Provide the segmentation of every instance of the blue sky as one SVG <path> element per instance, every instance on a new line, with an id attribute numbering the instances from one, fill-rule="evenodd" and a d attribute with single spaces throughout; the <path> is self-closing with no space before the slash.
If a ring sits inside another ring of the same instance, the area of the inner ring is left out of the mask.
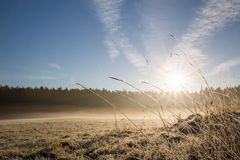
<path id="1" fill-rule="evenodd" d="M 200 68 L 212 86 L 232 86 L 240 84 L 240 66 L 240 0 L 205 0 L 201 1 L 185 0 L 133 0 L 68 0 L 0 0 L 0 84 L 14 86 L 35 86 L 62 87 L 76 88 L 75 82 L 79 82 L 93 88 L 122 89 L 130 89 L 126 86 L 106 78 L 110 76 L 115 76 L 132 83 L 142 89 L 151 89 L 139 82 L 143 79 L 166 89 L 166 76 L 174 70 L 179 70 L 187 77 L 184 84 L 187 89 L 195 89 L 205 85 L 195 70 Z M 193 67 L 188 63 L 195 63 Z M 169 35 L 174 34 L 174 38 Z"/>

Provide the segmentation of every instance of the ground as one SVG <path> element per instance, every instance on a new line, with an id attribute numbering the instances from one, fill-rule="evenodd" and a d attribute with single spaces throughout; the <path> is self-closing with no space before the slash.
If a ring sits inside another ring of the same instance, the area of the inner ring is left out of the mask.
<path id="1" fill-rule="evenodd" d="M 88 157 L 91 158 L 90 154 L 86 153 L 94 148 L 92 144 L 99 141 L 99 149 L 96 149 L 96 152 L 104 152 L 104 147 L 108 146 L 107 142 L 102 143 L 100 141 L 107 137 L 112 141 L 118 141 L 119 139 L 123 139 L 127 142 L 129 140 L 133 140 L 132 138 L 139 134 L 133 126 L 123 119 L 118 121 L 118 128 L 124 131 L 119 131 L 122 137 L 117 137 L 114 120 L 110 119 L 79 119 L 75 118 L 73 119 L 56 119 L 18 120 L 2 121 L 0 124 L 0 159 L 10 159 L 14 158 L 27 159 L 39 159 L 43 158 L 66 159 L 83 159 Z M 151 122 L 143 122 L 139 120 L 135 120 L 134 122 L 143 128 L 151 128 L 151 126 L 156 125 Z M 116 148 L 116 154 L 121 151 Z"/>
<path id="2" fill-rule="evenodd" d="M 20 159 L 24 160 L 39 159 L 54 159 L 58 160 L 62 159 L 97 159 L 106 160 L 117 159 L 134 160 L 147 159 L 152 160 L 178 159 L 187 159 L 191 160 L 202 159 L 238 159 L 240 155 L 240 112 L 227 112 L 221 114 L 204 116 L 197 114 L 192 115 L 185 119 L 179 119 L 177 123 L 171 125 L 158 127 L 162 125 L 160 121 L 144 120 L 134 120 L 133 122 L 138 128 L 126 119 L 118 119 L 118 128 L 116 131 L 114 120 L 110 119 L 48 119 L 26 120 L 21 120 L 1 121 L 0 126 L 0 159 Z"/>

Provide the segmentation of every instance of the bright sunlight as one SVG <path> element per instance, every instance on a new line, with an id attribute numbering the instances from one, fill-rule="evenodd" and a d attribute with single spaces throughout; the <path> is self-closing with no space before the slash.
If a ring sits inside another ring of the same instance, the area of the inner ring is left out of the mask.
<path id="1" fill-rule="evenodd" d="M 179 73 L 171 73 L 166 77 L 167 79 L 167 84 L 170 90 L 174 91 L 178 91 L 182 89 L 182 86 L 184 82 L 184 77 Z"/>
<path id="2" fill-rule="evenodd" d="M 166 82 L 169 89 L 169 90 L 174 91 L 179 91 L 183 89 L 183 86 L 185 82 L 184 75 L 179 72 L 171 72 L 173 73 L 169 73 L 166 77 Z"/>

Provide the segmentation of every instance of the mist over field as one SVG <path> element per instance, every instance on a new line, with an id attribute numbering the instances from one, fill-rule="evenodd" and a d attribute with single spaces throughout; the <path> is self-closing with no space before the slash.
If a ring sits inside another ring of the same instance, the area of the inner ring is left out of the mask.
<path id="1" fill-rule="evenodd" d="M 124 159 L 128 160 L 151 159 L 204 159 L 210 156 L 214 158 L 222 159 L 226 158 L 235 159 L 239 159 L 239 120 L 240 114 L 239 105 L 240 87 L 236 87 L 223 89 L 205 89 L 198 92 L 181 92 L 177 93 L 167 92 L 143 92 L 111 91 L 95 89 L 75 89 L 69 90 L 41 88 L 15 88 L 1 85 L 0 90 L 1 99 L 0 142 L 0 159 L 22 159 L 26 160 L 39 159 Z M 225 149 L 226 145 L 230 149 Z M 208 153 L 209 148 L 212 153 Z M 220 144 L 224 141 L 224 145 Z"/>
<path id="2" fill-rule="evenodd" d="M 73 89 L 69 90 L 63 89 L 51 89 L 40 87 L 42 88 L 10 88 L 7 86 L 2 86 L 0 89 L 0 111 L 1 119 L 15 119 L 38 118 L 73 118 L 73 117 L 82 119 L 86 118 L 93 119 L 112 119 L 114 111 L 112 106 L 87 90 Z M 152 92 L 138 93 L 140 92 L 112 91 L 95 89 L 91 91 L 97 92 L 102 96 L 106 97 L 116 105 L 120 111 L 126 114 L 133 119 L 137 119 L 146 117 L 152 119 L 158 118 L 158 115 L 151 118 L 151 112 L 164 112 L 166 118 L 172 119 L 173 113 L 185 115 L 189 114 L 188 110 L 182 106 L 172 101 L 168 101 L 166 98 L 171 93 L 165 94 L 167 95 Z M 154 97 L 161 99 L 161 104 L 157 102 L 152 103 L 152 97 L 149 97 L 150 93 Z M 172 95 L 175 99 L 184 98 L 176 95 Z M 190 102 L 185 96 L 185 104 Z M 160 107 L 164 102 L 166 107 Z M 198 96 L 196 92 L 195 94 L 196 98 Z"/>

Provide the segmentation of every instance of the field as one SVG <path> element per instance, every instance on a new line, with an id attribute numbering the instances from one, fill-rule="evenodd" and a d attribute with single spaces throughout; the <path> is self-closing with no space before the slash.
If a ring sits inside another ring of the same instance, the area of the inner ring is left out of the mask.
<path id="1" fill-rule="evenodd" d="M 148 92 L 128 92 L 120 91 L 118 92 L 102 90 L 94 90 L 86 88 L 83 90 L 61 90 L 14 88 L 2 87 L 2 95 L 8 91 L 6 100 L 1 103 L 2 116 L 0 123 L 0 159 L 7 160 L 41 160 L 45 159 L 62 160 L 73 160 L 77 159 L 98 160 L 109 160 L 113 159 L 126 160 L 180 160 L 184 159 L 191 160 L 207 159 L 211 160 L 220 159 L 231 159 L 236 160 L 240 159 L 240 108 L 239 94 L 240 88 L 238 87 L 222 89 L 205 89 L 198 92 L 169 93 L 167 92 L 158 93 Z M 50 93 L 55 95 L 54 101 L 51 102 Z M 78 98 L 89 101 L 71 101 Z M 62 106 L 56 104 L 61 102 Z M 88 103 L 88 107 L 83 105 Z"/>
<path id="2" fill-rule="evenodd" d="M 225 90 L 207 90 L 186 95 L 181 94 L 169 95 L 168 93 L 161 95 L 160 100 L 147 107 L 143 102 L 138 104 L 140 106 L 126 107 L 117 107 L 112 103 L 107 100 L 108 106 L 82 107 L 63 105 L 59 106 L 55 105 L 31 105 L 3 104 L 2 109 L 5 117 L 2 117 L 0 123 L 0 159 L 7 160 L 41 160 L 45 159 L 64 160 L 72 159 L 103 160 L 117 159 L 122 160 L 170 160 L 174 159 L 179 160 L 186 159 L 190 160 L 207 159 L 231 159 L 235 160 L 240 159 L 240 128 L 239 87 Z M 143 95 L 139 95 L 139 103 L 142 98 Z M 99 98 L 105 101 L 104 96 Z M 132 93 L 126 98 L 131 98 Z"/>
<path id="3" fill-rule="evenodd" d="M 119 121 L 119 127 L 123 129 L 117 135 L 114 129 L 115 126 L 113 120 L 109 119 L 85 119 L 69 118 L 67 119 L 56 119 L 14 120 L 2 121 L 0 125 L 1 134 L 0 141 L 0 159 L 12 159 L 16 158 L 23 159 L 41 159 L 45 158 L 54 159 L 80 159 L 89 158 L 89 159 L 113 157 L 120 156 L 123 150 L 129 150 L 131 147 L 127 149 L 127 146 L 141 141 L 141 136 L 143 141 L 146 139 L 140 135 L 139 140 L 135 139 L 139 133 L 127 122 L 124 120 Z M 135 120 L 135 124 L 141 124 L 145 128 L 151 128 L 152 122 L 148 122 L 148 124 L 144 124 L 139 120 Z M 106 149 L 110 152 L 105 154 Z M 126 148 L 122 148 L 124 143 Z"/>
<path id="4" fill-rule="evenodd" d="M 0 122 L 0 159 L 22 159 L 26 160 L 37 159 L 91 159 L 123 159 L 127 160 L 152 159 L 188 159 L 192 160 L 199 159 L 239 159 L 240 153 L 240 112 L 235 111 L 227 112 L 227 111 L 220 114 L 210 114 L 207 116 L 202 116 L 199 114 L 192 115 L 185 119 L 178 119 L 178 122 L 161 127 L 161 121 L 137 119 L 132 121 L 138 128 L 125 119 L 119 118 L 117 122 L 117 131 L 113 119 L 105 119 L 101 118 L 97 119 L 62 118 L 56 119 L 36 119 L 14 120 L 5 120 Z"/>

